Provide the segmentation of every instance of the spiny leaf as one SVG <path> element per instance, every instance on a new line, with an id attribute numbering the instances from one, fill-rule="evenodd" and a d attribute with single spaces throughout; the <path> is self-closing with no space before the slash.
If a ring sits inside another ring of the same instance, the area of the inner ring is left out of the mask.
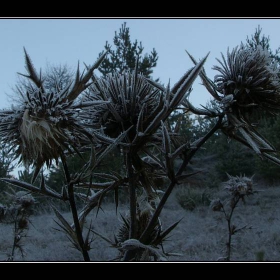
<path id="1" fill-rule="evenodd" d="M 180 219 L 180 220 L 176 222 L 168 228 L 163 232 L 160 235 L 159 241 L 158 239 L 157 242 L 155 245 L 156 245 L 160 244 L 169 233 L 181 222 L 183 218 Z"/>
<path id="2" fill-rule="evenodd" d="M 130 227 L 129 223 L 128 222 L 123 216 L 120 212 L 120 215 L 127 229 L 131 228 Z"/>
<path id="3" fill-rule="evenodd" d="M 186 143 L 184 144 L 179 147 L 173 152 L 171 156 L 172 160 L 173 161 L 183 152 L 190 147 L 190 144 L 188 143 Z"/>
<path id="4" fill-rule="evenodd" d="M 112 144 L 109 145 L 101 155 L 100 154 L 96 160 L 96 165 L 98 165 L 105 156 L 112 151 L 115 147 L 121 143 L 121 142 L 126 136 L 128 132 L 129 131 L 130 131 L 133 126 L 132 126 L 129 128 L 124 132 L 117 137 Z"/>
<path id="5" fill-rule="evenodd" d="M 103 194 L 102 192 L 98 200 L 97 207 L 96 218 L 98 214 L 100 209 L 102 210 L 101 205 L 106 193 L 105 191 Z"/>
<path id="6" fill-rule="evenodd" d="M 89 85 L 87 83 L 93 75 L 93 71 L 97 68 L 98 68 L 100 64 L 105 57 L 107 53 L 106 51 L 104 54 L 100 56 L 100 58 L 96 61 L 92 67 L 88 67 L 88 70 L 84 77 L 80 76 L 79 69 L 79 64 L 76 74 L 76 80 L 71 91 L 70 92 L 67 97 L 68 100 L 74 100 L 78 97 L 80 93 L 86 89 Z"/>
<path id="7" fill-rule="evenodd" d="M 108 242 L 110 245 L 111 243 L 111 246 L 115 247 L 116 244 L 115 244 L 108 238 L 103 235 L 92 229 L 91 228 L 91 232 L 92 232 L 103 239 L 104 240 Z"/>
<path id="8" fill-rule="evenodd" d="M 72 237 L 77 235 L 76 234 L 75 232 L 71 226 L 65 219 L 57 209 L 54 206 L 52 207 L 54 212 L 56 216 L 59 220 L 65 229 L 67 234 L 68 234 Z"/>
<path id="9" fill-rule="evenodd" d="M 37 163 L 35 167 L 35 169 L 33 173 L 32 180 L 31 178 L 31 182 L 33 185 L 41 169 L 42 165 L 42 164 Z"/>
<path id="10" fill-rule="evenodd" d="M 26 68 L 29 74 L 29 76 L 18 73 L 19 74 L 28 78 L 34 82 L 37 87 L 42 89 L 43 91 L 42 81 L 38 76 L 36 71 L 30 58 L 25 48 L 24 49 L 25 56 Z"/>
<path id="11" fill-rule="evenodd" d="M 277 158 L 266 153 L 263 153 L 264 156 L 271 161 L 277 164 L 278 165 L 280 165 L 280 160 Z"/>
<path id="12" fill-rule="evenodd" d="M 170 103 L 170 108 L 174 108 L 179 105 L 179 104 L 187 91 L 189 90 L 197 76 L 200 72 L 209 54 L 210 53 L 208 53 L 205 58 L 202 59 L 192 70 L 187 72 L 171 90 L 171 91 L 174 95 Z"/>
<path id="13" fill-rule="evenodd" d="M 147 78 L 146 79 L 148 82 L 149 83 L 153 86 L 160 90 L 161 91 L 165 92 L 164 91 L 166 90 L 165 87 L 151 79 Z"/>
<path id="14" fill-rule="evenodd" d="M 181 183 L 186 179 L 197 174 L 203 172 L 201 171 L 197 171 L 195 172 L 183 175 L 177 176 L 176 179 L 178 183 Z"/>
<path id="15" fill-rule="evenodd" d="M 214 88 L 216 87 L 215 85 L 206 75 L 204 68 L 203 69 L 199 74 L 204 86 L 205 86 L 209 93 L 217 100 L 221 100 L 221 98 L 218 94 L 216 89 Z M 197 65 L 197 61 L 195 60 L 193 56 L 192 56 L 186 51 L 192 61 L 195 65 Z"/>
<path id="16" fill-rule="evenodd" d="M 91 175 L 104 179 L 108 179 L 117 181 L 119 178 L 114 175 L 105 173 L 94 173 Z M 112 183 L 111 181 L 110 183 Z"/>
<path id="17" fill-rule="evenodd" d="M 170 154 L 171 152 L 171 143 L 169 133 L 164 123 L 164 122 L 161 121 L 162 131 L 163 146 L 163 150 L 165 154 Z"/>
<path id="18" fill-rule="evenodd" d="M 198 108 L 194 107 L 189 100 L 185 99 L 182 103 L 183 106 L 187 108 L 186 109 L 194 114 L 198 115 L 209 116 L 213 116 L 213 112 L 211 111 Z"/>
<path id="19" fill-rule="evenodd" d="M 240 127 L 239 129 L 238 127 L 239 132 L 240 132 L 247 142 L 255 152 L 259 155 L 261 155 L 261 152 L 258 146 L 255 142 L 250 136 L 244 128 Z"/>
<path id="20" fill-rule="evenodd" d="M 61 195 L 55 192 L 54 190 L 48 189 L 47 188 L 43 191 L 39 188 L 34 186 L 34 185 L 24 182 L 14 179 L 4 178 L 0 178 L 0 180 L 8 183 L 13 185 L 24 189 L 30 191 L 34 193 L 44 194 L 48 196 L 62 200 L 63 200 Z"/>
<path id="21" fill-rule="evenodd" d="M 161 121 L 162 130 L 163 146 L 163 151 L 165 156 L 166 166 L 167 173 L 170 180 L 173 181 L 175 178 L 175 173 L 173 163 L 171 156 L 171 143 L 169 135 L 169 133 L 166 128 L 164 123 Z"/>

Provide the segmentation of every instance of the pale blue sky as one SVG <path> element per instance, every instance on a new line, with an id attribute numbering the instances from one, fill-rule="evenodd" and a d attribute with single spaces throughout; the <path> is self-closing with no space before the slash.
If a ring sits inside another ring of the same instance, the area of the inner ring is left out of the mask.
<path id="1" fill-rule="evenodd" d="M 154 47 L 158 53 L 159 57 L 157 66 L 154 70 L 153 77 L 158 78 L 165 84 L 170 80 L 172 85 L 193 65 L 186 54 L 185 49 L 196 58 L 200 59 L 210 52 L 205 68 L 210 78 L 214 77 L 215 73 L 211 68 L 217 63 L 216 59 L 221 57 L 220 53 L 226 53 L 228 47 L 231 49 L 246 40 L 247 36 L 251 37 L 258 25 L 262 28 L 262 34 L 269 36 L 271 40 L 271 47 L 274 51 L 280 44 L 280 19 L 174 19 L 125 19 L 33 19 L 6 19 L 0 18 L 0 35 L 2 39 L 0 46 L 0 109 L 11 107 L 7 95 L 12 93 L 11 87 L 15 86 L 17 79 L 17 72 L 25 73 L 23 47 L 25 47 L 37 69 L 45 68 L 47 64 L 65 64 L 75 68 L 79 59 L 81 67 L 84 63 L 91 64 L 97 59 L 99 53 L 104 50 L 106 40 L 112 45 L 114 34 L 125 21 L 130 29 L 131 40 L 143 41 L 144 53 L 149 53 Z M 205 104 L 211 97 L 200 84 L 200 80 L 198 78 L 190 98 L 194 105 Z"/>

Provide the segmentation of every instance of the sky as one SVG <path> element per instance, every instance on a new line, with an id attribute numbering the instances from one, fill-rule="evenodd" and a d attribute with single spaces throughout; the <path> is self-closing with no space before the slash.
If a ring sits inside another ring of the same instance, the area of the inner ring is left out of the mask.
<path id="1" fill-rule="evenodd" d="M 221 53 L 226 54 L 228 48 L 231 50 L 242 42 L 246 41 L 247 36 L 251 37 L 259 25 L 262 29 L 262 34 L 270 37 L 270 46 L 274 52 L 280 45 L 280 19 L 258 18 L 260 19 L 244 18 L 233 19 L 185 18 L 176 19 L 166 18 L 162 19 L 140 18 L 95 18 L 85 19 L 81 18 L 63 19 L 51 18 L 47 19 L 41 18 L 34 19 L 20 18 L 16 19 L 0 18 L 0 35 L 1 39 L 0 50 L 0 109 L 10 108 L 11 102 L 9 95 L 13 94 L 13 88 L 18 80 L 18 72 L 25 74 L 24 59 L 24 53 L 23 48 L 25 47 L 33 62 L 35 68 L 44 70 L 48 64 L 53 65 L 66 65 L 75 70 L 79 61 L 82 69 L 84 64 L 93 64 L 103 49 L 107 40 L 112 46 L 115 32 L 119 30 L 125 21 L 130 31 L 131 41 L 140 40 L 144 48 L 144 53 L 148 54 L 154 49 L 158 52 L 159 59 L 152 75 L 154 79 L 159 78 L 162 83 L 166 84 L 170 81 L 172 87 L 193 65 L 187 54 L 186 50 L 198 60 L 210 53 L 205 65 L 206 72 L 212 80 L 217 73 L 210 68 L 218 64 L 216 58 L 221 58 Z M 204 89 L 198 77 L 193 86 L 193 90 L 190 96 L 190 100 L 195 106 L 206 105 L 212 96 Z"/>

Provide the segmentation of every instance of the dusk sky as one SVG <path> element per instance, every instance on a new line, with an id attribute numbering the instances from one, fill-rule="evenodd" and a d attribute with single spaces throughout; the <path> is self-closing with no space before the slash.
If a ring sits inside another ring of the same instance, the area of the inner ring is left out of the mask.
<path id="1" fill-rule="evenodd" d="M 197 59 L 201 59 L 210 52 L 205 68 L 208 75 L 212 80 L 217 73 L 210 69 L 217 64 L 216 58 L 221 58 L 221 52 L 225 54 L 229 47 L 230 50 L 241 43 L 246 41 L 247 36 L 251 37 L 259 25 L 262 29 L 262 34 L 269 36 L 272 50 L 277 49 L 280 45 L 280 19 L 252 19 L 248 18 L 236 19 L 173 19 L 121 18 L 99 19 L 95 18 L 89 19 L 22 19 L 8 19 L 0 18 L 0 33 L 2 38 L 0 46 L 0 108 L 9 108 L 11 103 L 7 95 L 12 94 L 12 88 L 17 82 L 17 72 L 25 73 L 23 48 L 25 47 L 31 58 L 37 70 L 46 68 L 47 64 L 54 65 L 67 64 L 71 69 L 76 69 L 79 60 L 82 70 L 84 63 L 91 64 L 95 62 L 100 52 L 104 50 L 104 46 L 107 40 L 112 46 L 115 33 L 125 21 L 130 30 L 131 40 L 141 41 L 144 48 L 144 53 L 150 53 L 154 47 L 159 57 L 157 65 L 154 69 L 153 78 L 159 78 L 162 83 L 167 84 L 170 78 L 171 86 L 193 65 L 186 53 L 186 50 Z M 195 106 L 204 105 L 210 100 L 210 96 L 200 84 L 200 79 L 196 79 L 190 99 Z"/>

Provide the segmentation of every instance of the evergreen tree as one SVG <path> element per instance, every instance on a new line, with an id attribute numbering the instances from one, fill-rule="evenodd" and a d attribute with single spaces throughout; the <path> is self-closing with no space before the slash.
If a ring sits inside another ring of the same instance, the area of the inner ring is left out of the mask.
<path id="1" fill-rule="evenodd" d="M 128 70 L 134 70 L 136 63 L 138 55 L 139 56 L 138 69 L 144 76 L 149 77 L 153 72 L 152 68 L 156 67 L 158 58 L 158 55 L 155 49 L 152 50 L 150 54 L 144 54 L 143 56 L 144 47 L 142 46 L 142 42 L 135 41 L 131 43 L 130 35 L 130 31 L 125 22 L 124 22 L 119 30 L 119 32 L 115 31 L 115 35 L 113 39 L 113 42 L 115 49 L 106 40 L 105 48 L 108 52 L 107 57 L 103 61 L 98 69 L 102 74 L 104 76 L 115 71 L 122 72 Z"/>

